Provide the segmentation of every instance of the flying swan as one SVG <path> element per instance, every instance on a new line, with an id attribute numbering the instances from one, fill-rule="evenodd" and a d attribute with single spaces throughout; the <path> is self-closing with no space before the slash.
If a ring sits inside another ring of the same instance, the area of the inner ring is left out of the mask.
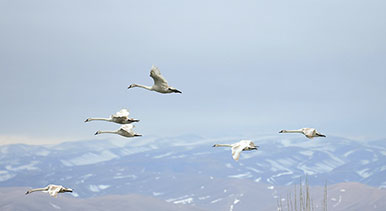
<path id="1" fill-rule="evenodd" d="M 154 91 L 165 94 L 166 93 L 183 93 L 175 88 L 169 86 L 168 83 L 164 77 L 162 76 L 160 70 L 155 66 L 153 64 L 150 73 L 150 77 L 152 77 L 154 81 L 154 85 L 150 87 L 151 86 L 147 86 L 135 84 L 131 84 L 128 88 L 129 89 L 135 87 L 139 87 L 152 91 Z"/>
<path id="2" fill-rule="evenodd" d="M 143 135 L 137 134 L 133 131 L 134 125 L 128 124 L 124 124 L 126 125 L 122 125 L 117 131 L 100 131 L 100 130 L 95 133 L 95 135 L 97 135 L 103 133 L 111 133 L 120 135 L 126 137 L 136 137 L 141 136 Z"/>
<path id="3" fill-rule="evenodd" d="M 108 118 L 89 118 L 85 120 L 85 122 L 89 122 L 95 120 L 99 120 L 112 122 L 120 124 L 129 124 L 135 122 L 139 122 L 139 120 L 127 117 L 129 116 L 129 113 L 127 109 L 121 109 L 120 111 L 115 114 L 112 115 Z"/>
<path id="4" fill-rule="evenodd" d="M 231 147 L 232 149 L 232 156 L 234 160 L 238 161 L 241 153 L 243 151 L 258 150 L 258 147 L 260 146 L 255 146 L 255 144 L 250 140 L 240 140 L 242 141 L 232 144 L 216 144 L 212 146 L 215 147 Z"/>
<path id="5" fill-rule="evenodd" d="M 29 190 L 24 194 L 29 194 L 33 192 L 39 191 L 48 192 L 50 196 L 55 197 L 57 197 L 58 193 L 70 192 L 74 191 L 72 189 L 68 188 L 66 188 L 60 185 L 55 185 L 51 184 L 43 188 L 38 188 Z"/>
<path id="6" fill-rule="evenodd" d="M 304 134 L 307 138 L 311 139 L 315 137 L 327 137 L 324 135 L 319 133 L 316 129 L 312 128 L 301 128 L 303 129 L 293 130 L 282 130 L 278 133 L 300 133 Z"/>

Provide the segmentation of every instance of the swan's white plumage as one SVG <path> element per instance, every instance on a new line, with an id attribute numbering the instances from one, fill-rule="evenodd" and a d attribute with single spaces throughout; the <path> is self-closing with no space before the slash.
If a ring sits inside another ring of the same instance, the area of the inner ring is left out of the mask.
<path id="1" fill-rule="evenodd" d="M 302 129 L 294 130 L 282 130 L 278 133 L 300 133 L 304 134 L 307 138 L 311 139 L 315 137 L 326 137 L 326 136 L 320 133 L 314 128 L 300 128 Z"/>
<path id="2" fill-rule="evenodd" d="M 132 84 L 127 88 L 139 87 L 152 91 L 154 91 L 165 94 L 168 93 L 182 93 L 182 92 L 173 87 L 169 86 L 167 81 L 162 75 L 160 71 L 157 66 L 152 65 L 150 72 L 150 77 L 152 78 L 154 82 L 153 86 L 148 86 L 136 84 Z"/>
<path id="3" fill-rule="evenodd" d="M 119 132 L 123 134 L 127 134 L 131 136 L 134 136 L 135 132 L 134 134 L 133 128 L 136 126 L 130 124 L 126 124 L 126 125 L 121 126 L 119 130 Z"/>
<path id="4" fill-rule="evenodd" d="M 63 187 L 64 186 L 56 185 L 50 185 L 48 189 L 48 192 L 50 196 L 57 197 L 57 196 L 59 192 Z"/>
<path id="5" fill-rule="evenodd" d="M 129 114 L 130 114 L 128 110 L 126 109 L 121 109 L 120 111 L 115 114 L 111 115 L 111 120 L 112 118 L 113 122 L 125 124 L 133 122 L 135 122 L 138 120 L 131 119 L 129 118 Z"/>
<path id="6" fill-rule="evenodd" d="M 138 134 L 136 134 L 133 130 L 133 129 L 135 126 L 131 124 L 124 124 L 126 125 L 122 125 L 117 132 L 117 134 L 118 134 L 122 136 L 129 137 L 142 136 Z"/>
<path id="7" fill-rule="evenodd" d="M 240 145 L 239 145 L 232 147 L 232 156 L 234 160 L 238 161 L 240 156 L 243 149 Z"/>
<path id="8" fill-rule="evenodd" d="M 84 121 L 87 122 L 95 120 L 99 120 L 112 122 L 120 124 L 129 124 L 134 122 L 138 122 L 139 120 L 131 118 L 129 118 L 129 114 L 130 114 L 128 110 L 126 109 L 121 109 L 121 110 L 110 116 L 110 118 L 89 118 Z"/>
<path id="9" fill-rule="evenodd" d="M 24 194 L 29 194 L 33 192 L 40 191 L 44 192 L 48 192 L 50 196 L 55 197 L 57 197 L 58 193 L 68 192 L 72 192 L 72 189 L 68 188 L 66 188 L 60 185 L 55 185 L 51 184 L 43 188 L 38 188 L 29 190 Z"/>
<path id="10" fill-rule="evenodd" d="M 160 70 L 155 66 L 153 64 L 150 72 L 150 76 L 153 78 L 154 82 L 154 86 L 159 86 L 165 88 L 169 87 L 168 86 L 168 83 L 166 79 L 162 76 Z"/>
<path id="11" fill-rule="evenodd" d="M 130 113 L 129 112 L 127 109 L 122 109 L 119 111 L 115 113 L 117 114 L 113 114 L 112 117 L 128 117 Z"/>
<path id="12" fill-rule="evenodd" d="M 235 161 L 239 160 L 240 155 L 242 151 L 251 150 L 253 148 L 257 148 L 251 140 L 241 140 L 240 142 L 233 144 L 232 145 L 232 156 Z"/>
<path id="13" fill-rule="evenodd" d="M 136 134 L 133 130 L 133 129 L 135 126 L 131 124 L 124 124 L 126 125 L 122 125 L 118 130 L 114 131 L 98 131 L 94 134 L 97 135 L 103 133 L 111 133 L 120 135 L 126 137 L 130 137 L 143 136 L 139 134 Z"/>
<path id="14" fill-rule="evenodd" d="M 231 147 L 232 151 L 232 156 L 234 160 L 238 161 L 242 151 L 258 150 L 258 146 L 254 146 L 256 145 L 250 140 L 242 140 L 238 142 L 233 144 L 216 144 L 212 146 L 215 147 Z"/>

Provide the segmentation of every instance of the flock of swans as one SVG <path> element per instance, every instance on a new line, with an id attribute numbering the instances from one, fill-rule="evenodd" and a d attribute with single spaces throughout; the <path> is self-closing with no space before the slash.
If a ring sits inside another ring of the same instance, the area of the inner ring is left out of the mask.
<path id="1" fill-rule="evenodd" d="M 114 131 L 103 131 L 99 130 L 94 134 L 97 135 L 103 133 L 111 133 L 120 135 L 126 137 L 134 137 L 143 136 L 132 131 L 135 126 L 130 123 L 137 122 L 139 122 L 139 120 L 131 118 L 129 118 L 129 113 L 127 109 L 121 109 L 120 111 L 115 114 L 110 116 L 110 118 L 89 118 L 85 120 L 85 122 L 89 122 L 91 121 L 98 120 L 112 122 L 120 124 L 123 124 L 118 130 Z"/>
<path id="2" fill-rule="evenodd" d="M 138 137 L 143 136 L 134 132 L 133 129 L 135 127 L 132 123 L 141 121 L 137 119 L 129 118 L 129 111 L 126 109 L 121 109 L 120 111 L 112 115 L 108 118 L 89 118 L 85 120 L 85 122 L 96 121 L 106 121 L 115 123 L 123 125 L 116 131 L 103 131 L 99 130 L 94 134 L 96 135 L 104 133 L 108 133 L 117 134 L 128 138 L 133 137 Z M 137 87 L 143 88 L 151 91 L 155 91 L 163 94 L 172 93 L 182 93 L 181 91 L 168 85 L 168 83 L 159 70 L 156 66 L 152 65 L 150 72 L 150 76 L 154 81 L 153 87 L 148 86 L 135 84 L 131 84 L 128 89 L 132 88 Z M 238 142 L 231 144 L 216 144 L 212 147 L 231 147 L 232 155 L 234 160 L 238 161 L 242 151 L 258 150 L 259 146 L 257 146 L 250 140 L 242 140 Z M 73 190 L 69 188 L 65 188 L 60 185 L 52 185 L 52 184 L 42 188 L 32 189 L 27 191 L 25 194 L 28 194 L 33 192 L 38 191 L 48 192 L 50 196 L 57 197 L 57 193 L 72 192 Z M 327 137 L 320 133 L 314 128 L 302 128 L 297 130 L 282 130 L 278 133 L 301 133 L 310 139 L 317 137 Z"/>

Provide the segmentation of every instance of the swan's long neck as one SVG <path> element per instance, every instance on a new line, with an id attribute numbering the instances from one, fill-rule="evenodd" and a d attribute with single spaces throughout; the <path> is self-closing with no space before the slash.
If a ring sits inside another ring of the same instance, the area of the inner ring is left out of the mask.
<path id="1" fill-rule="evenodd" d="M 88 118 L 87 121 L 99 120 L 106 121 L 112 121 L 112 119 L 110 118 Z"/>
<path id="2" fill-rule="evenodd" d="M 153 91 L 152 87 L 138 84 L 133 84 L 133 87 L 138 87 L 143 88 L 148 90 Z"/>
<path id="3" fill-rule="evenodd" d="M 44 188 L 38 188 L 29 190 L 29 193 L 39 191 L 46 191 L 49 189 L 46 187 Z"/>
<path id="4" fill-rule="evenodd" d="M 118 134 L 118 131 L 98 131 L 99 134 L 103 133 L 107 133 Z"/>
<path id="5" fill-rule="evenodd" d="M 217 144 L 213 145 L 213 147 L 232 147 L 232 145 L 230 144 Z"/>
<path id="6" fill-rule="evenodd" d="M 297 129 L 299 130 L 283 130 L 283 133 L 303 133 L 303 130 L 301 129 Z"/>

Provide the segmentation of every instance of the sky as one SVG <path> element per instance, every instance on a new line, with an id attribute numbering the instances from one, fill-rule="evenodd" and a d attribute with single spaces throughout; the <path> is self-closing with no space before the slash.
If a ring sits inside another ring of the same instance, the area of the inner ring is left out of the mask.
<path id="1" fill-rule="evenodd" d="M 107 117 L 123 108 L 128 108 L 132 117 L 142 120 L 135 126 L 135 131 L 146 136 L 168 137 L 189 134 L 208 136 L 242 136 L 257 137 L 261 135 L 277 134 L 281 129 L 295 129 L 312 126 L 327 135 L 342 136 L 360 140 L 378 139 L 385 138 L 384 131 L 386 123 L 386 58 L 386 2 L 382 0 L 365 1 L 361 0 L 299 0 L 201 1 L 102 1 L 0 0 L 0 134 L 0 144 L 19 143 L 40 144 L 74 140 L 93 139 L 96 130 L 116 130 L 120 125 L 104 122 L 83 123 L 85 119 L 91 117 Z M 182 94 L 161 94 L 137 88 L 126 89 L 132 83 L 152 85 L 153 81 L 148 75 L 152 64 L 157 66 L 170 85 L 182 91 Z"/>

